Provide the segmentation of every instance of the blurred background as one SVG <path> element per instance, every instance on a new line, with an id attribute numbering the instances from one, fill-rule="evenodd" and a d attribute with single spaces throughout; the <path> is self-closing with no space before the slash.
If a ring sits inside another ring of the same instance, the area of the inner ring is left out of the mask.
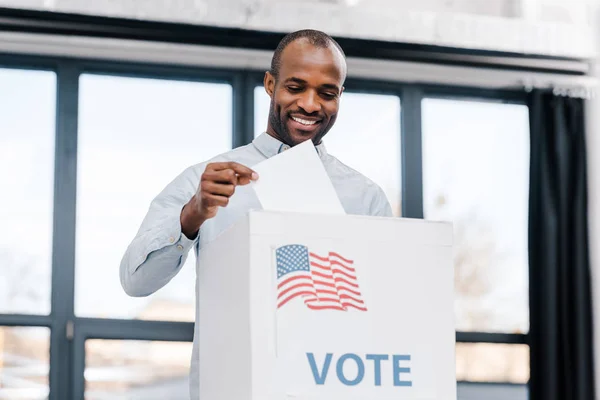
<path id="1" fill-rule="evenodd" d="M 544 366 L 569 369 L 591 386 L 589 360 L 579 355 L 596 351 L 590 330 L 595 273 L 600 201 L 600 105 L 596 99 L 600 0 L 559 1 L 555 0 L 363 0 L 129 0 L 0 0 L 0 226 L 0 399 L 186 399 L 194 315 L 194 255 L 166 287 L 146 298 L 129 298 L 120 287 L 118 268 L 123 252 L 135 234 L 152 198 L 184 168 L 251 141 L 266 128 L 269 99 L 261 85 L 272 53 L 284 33 L 303 28 L 321 29 L 337 38 L 348 55 L 349 75 L 338 121 L 325 140 L 329 152 L 378 183 L 385 191 L 398 217 L 453 221 L 455 229 L 455 305 L 458 396 L 460 400 L 519 400 L 543 398 Z M 543 176 L 540 165 L 567 165 L 579 166 L 561 176 L 560 167 Z M 567 137 L 585 137 L 579 145 L 560 139 L 555 127 L 566 125 Z M 539 221 L 561 220 L 568 221 L 556 233 Z M 554 205 L 539 218 L 532 218 L 544 204 Z M 539 144 L 554 134 L 558 139 L 546 148 Z M 565 333 L 556 340 L 545 339 L 554 332 Z M 578 230 L 571 219 L 586 223 Z M 563 332 L 563 326 L 579 326 Z"/>

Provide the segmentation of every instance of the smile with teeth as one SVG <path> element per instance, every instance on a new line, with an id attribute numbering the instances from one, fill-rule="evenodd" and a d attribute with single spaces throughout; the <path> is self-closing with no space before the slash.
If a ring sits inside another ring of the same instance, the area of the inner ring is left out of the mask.
<path id="1" fill-rule="evenodd" d="M 320 121 L 311 121 L 296 117 L 292 117 L 294 116 L 290 117 L 295 121 L 304 125 L 306 125 L 308 126 L 316 124 L 316 123 Z"/>

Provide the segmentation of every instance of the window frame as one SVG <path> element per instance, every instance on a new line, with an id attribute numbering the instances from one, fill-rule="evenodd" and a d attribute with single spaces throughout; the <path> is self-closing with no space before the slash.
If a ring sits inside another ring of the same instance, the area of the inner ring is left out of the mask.
<path id="1" fill-rule="evenodd" d="M 52 247 L 51 310 L 48 316 L 30 315 L 0 314 L 0 326 L 37 326 L 50 328 L 50 400 L 69 398 L 84 398 L 85 341 L 89 339 L 153 340 L 162 341 L 193 341 L 194 323 L 77 317 L 74 312 L 76 229 L 77 161 L 79 78 L 84 73 L 185 81 L 229 83 L 232 87 L 232 143 L 234 148 L 250 143 L 254 137 L 254 87 L 263 83 L 263 72 L 253 69 L 200 68 L 170 64 L 120 62 L 47 56 L 0 54 L 0 68 L 55 71 L 57 78 L 54 183 L 54 206 Z M 400 98 L 401 106 L 400 119 L 402 217 L 423 219 L 422 132 L 422 116 L 421 103 L 424 98 L 436 98 L 468 100 L 491 100 L 510 103 L 526 104 L 527 93 L 523 90 L 491 90 L 468 87 L 349 78 L 345 86 L 351 92 L 394 95 Z M 529 334 L 512 334 L 481 332 L 456 332 L 456 341 L 464 343 L 490 343 L 529 344 Z M 462 382 L 458 383 L 491 384 L 511 384 L 506 382 Z M 534 283 L 530 281 L 529 292 Z"/>

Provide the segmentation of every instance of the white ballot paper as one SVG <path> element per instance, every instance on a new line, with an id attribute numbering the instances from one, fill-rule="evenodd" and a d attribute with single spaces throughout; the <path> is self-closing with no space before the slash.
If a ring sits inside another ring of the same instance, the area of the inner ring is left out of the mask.
<path id="1" fill-rule="evenodd" d="M 257 172 L 259 176 L 258 180 L 252 183 L 254 190 L 264 210 L 274 211 L 313 213 L 336 214 L 346 214 L 328 175 L 311 140 L 308 140 L 254 166 L 253 170 Z"/>

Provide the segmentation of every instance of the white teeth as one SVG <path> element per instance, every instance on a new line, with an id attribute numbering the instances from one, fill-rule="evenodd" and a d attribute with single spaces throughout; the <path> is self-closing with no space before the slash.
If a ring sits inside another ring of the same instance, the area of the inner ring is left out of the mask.
<path id="1" fill-rule="evenodd" d="M 304 125 L 312 125 L 316 123 L 318 121 L 310 121 L 302 119 L 296 117 L 292 117 L 293 120 L 300 123 Z"/>

